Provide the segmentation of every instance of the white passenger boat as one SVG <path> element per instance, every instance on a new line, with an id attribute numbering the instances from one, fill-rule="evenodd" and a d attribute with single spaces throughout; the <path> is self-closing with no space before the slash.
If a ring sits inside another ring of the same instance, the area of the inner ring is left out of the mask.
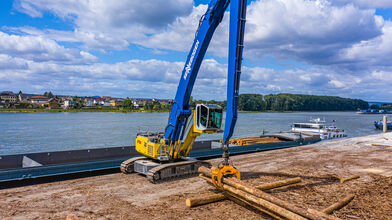
<path id="1" fill-rule="evenodd" d="M 346 137 L 345 133 L 343 129 L 338 129 L 336 126 L 332 125 L 327 125 L 325 120 L 321 120 L 320 118 L 315 118 L 317 119 L 311 119 L 310 122 L 306 123 L 293 123 L 291 131 L 301 133 L 315 133 L 320 134 L 320 137 L 322 140 Z"/>

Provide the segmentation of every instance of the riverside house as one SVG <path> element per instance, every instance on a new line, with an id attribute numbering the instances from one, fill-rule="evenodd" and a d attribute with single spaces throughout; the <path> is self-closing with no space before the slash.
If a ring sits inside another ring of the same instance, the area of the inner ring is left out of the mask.
<path id="1" fill-rule="evenodd" d="M 45 96 L 35 95 L 37 96 L 31 96 L 29 100 L 29 102 L 33 104 L 37 104 L 42 106 L 46 103 L 49 102 L 50 98 L 49 98 Z"/>
<path id="2" fill-rule="evenodd" d="M 17 99 L 17 97 L 13 92 L 9 91 L 4 91 L 0 93 L 0 99 L 2 103 L 16 103 Z"/>
<path id="3" fill-rule="evenodd" d="M 59 99 L 57 98 L 52 98 L 48 100 L 49 101 L 45 103 L 44 106 L 45 107 L 48 109 L 56 109 L 60 108 Z"/>
<path id="4" fill-rule="evenodd" d="M 76 104 L 76 102 L 72 100 L 68 99 L 66 100 L 64 100 L 63 105 L 61 107 L 65 109 L 68 109 L 75 106 Z"/>

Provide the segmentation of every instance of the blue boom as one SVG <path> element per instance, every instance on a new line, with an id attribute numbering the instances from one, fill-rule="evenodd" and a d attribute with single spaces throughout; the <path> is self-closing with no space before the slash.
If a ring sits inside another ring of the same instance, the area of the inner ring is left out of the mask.
<path id="1" fill-rule="evenodd" d="M 238 96 L 241 67 L 246 9 L 246 0 L 215 0 L 211 0 L 205 13 L 200 20 L 199 27 L 196 33 L 195 38 L 185 64 L 171 111 L 165 131 L 165 141 L 169 144 L 183 139 L 184 134 L 187 121 L 192 112 L 189 108 L 189 101 L 194 84 L 201 64 L 214 32 L 216 28 L 220 23 L 227 8 L 230 2 L 230 25 L 229 48 L 228 75 L 227 101 L 226 119 L 223 140 L 226 145 L 232 135 L 237 118 Z"/>

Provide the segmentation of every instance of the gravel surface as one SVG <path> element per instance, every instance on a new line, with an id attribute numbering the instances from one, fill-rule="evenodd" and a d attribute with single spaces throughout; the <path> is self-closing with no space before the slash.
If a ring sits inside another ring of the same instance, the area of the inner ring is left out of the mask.
<path id="1" fill-rule="evenodd" d="M 295 177 L 300 177 L 304 180 L 298 184 L 267 191 L 278 198 L 288 201 L 301 207 L 309 207 L 321 210 L 338 201 L 352 192 L 357 196 L 353 201 L 334 215 L 343 219 L 392 219 L 392 133 L 347 139 L 326 141 L 306 146 L 234 156 L 231 158 L 234 165 L 239 168 L 245 181 L 255 185 Z M 74 214 L 81 219 L 257 219 L 269 217 L 249 208 L 240 206 L 228 200 L 193 208 L 185 208 L 185 198 L 212 193 L 215 189 L 199 178 L 195 177 L 156 184 L 152 184 L 143 176 L 136 174 L 125 175 L 120 173 L 111 174 L 0 190 L 0 219 L 65 219 L 68 214 Z M 340 178 L 348 177 L 358 173 L 361 178 L 343 183 L 339 183 Z M 217 164 L 221 159 L 213 159 L 212 163 Z"/>

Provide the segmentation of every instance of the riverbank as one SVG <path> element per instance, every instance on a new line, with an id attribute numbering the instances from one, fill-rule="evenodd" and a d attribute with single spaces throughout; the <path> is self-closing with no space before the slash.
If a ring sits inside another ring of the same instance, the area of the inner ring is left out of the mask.
<path id="1" fill-rule="evenodd" d="M 301 177 L 303 181 L 295 185 L 268 191 L 272 195 L 294 204 L 321 210 L 349 194 L 356 194 L 354 200 L 342 209 L 333 214 L 342 219 L 354 218 L 363 219 L 389 219 L 389 213 L 392 213 L 392 205 L 390 201 L 392 178 L 392 133 L 388 133 L 354 138 L 320 142 L 312 145 L 240 155 L 231 157 L 233 164 L 242 172 L 243 180 L 254 185 L 295 177 Z M 198 177 L 172 181 L 159 184 L 152 184 L 143 176 L 136 174 L 126 175 L 119 173 L 83 178 L 1 190 L 0 213 L 0 219 L 65 219 L 68 214 L 74 214 L 81 219 L 221 219 L 252 219 L 269 218 L 230 201 L 224 201 L 190 209 L 185 206 L 185 198 L 208 194 L 214 189 Z M 350 176 L 358 173 L 361 178 L 343 183 L 339 183 L 339 179 Z M 216 165 L 222 159 L 214 159 L 209 161 Z"/>
<path id="2" fill-rule="evenodd" d="M 83 109 L 0 109 L 0 113 L 43 113 L 41 112 L 49 113 L 70 112 L 105 112 L 124 113 L 145 112 L 170 112 L 167 110 L 144 110 L 124 109 L 103 108 L 99 109 L 87 109 L 81 108 Z"/>
<path id="3" fill-rule="evenodd" d="M 43 113 L 41 112 L 49 113 L 70 112 L 105 112 L 124 113 L 145 112 L 170 112 L 170 110 L 147 110 L 127 109 L 103 108 L 99 108 L 95 109 L 91 108 L 84 108 L 80 109 L 0 109 L 0 113 Z M 237 111 L 240 113 L 303 113 L 310 112 L 308 113 L 319 112 L 354 112 L 352 111 L 275 111 L 270 110 L 266 111 Z"/>

